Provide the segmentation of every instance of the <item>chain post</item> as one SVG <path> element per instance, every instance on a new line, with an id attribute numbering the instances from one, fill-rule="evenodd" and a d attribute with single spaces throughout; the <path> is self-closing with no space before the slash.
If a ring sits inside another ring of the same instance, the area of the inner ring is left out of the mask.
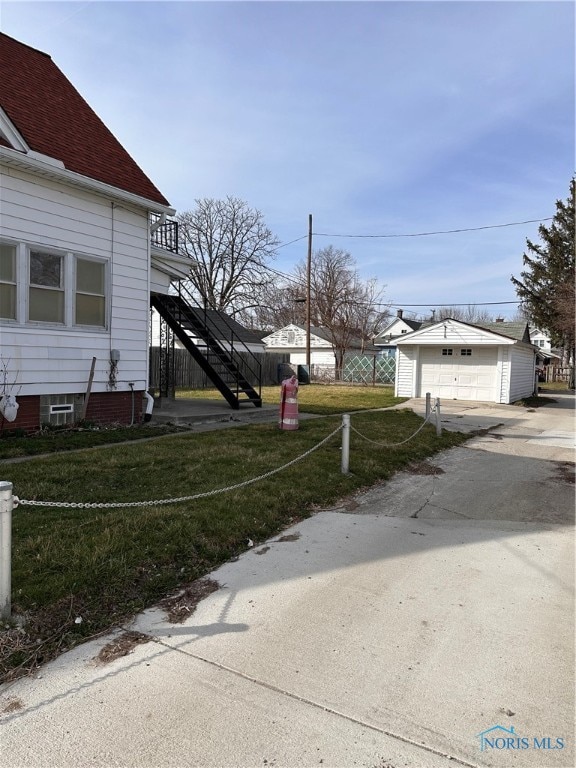
<path id="1" fill-rule="evenodd" d="M 441 418 L 441 414 L 440 399 L 436 397 L 435 404 L 436 428 L 436 432 L 437 436 L 442 436 Z"/>
<path id="2" fill-rule="evenodd" d="M 342 474 L 349 474 L 349 454 L 350 432 L 350 414 L 343 414 L 342 419 L 342 444 L 341 467 Z"/>
<path id="3" fill-rule="evenodd" d="M 430 416 L 431 412 L 431 394 L 430 392 L 426 392 L 426 405 L 425 416 L 426 420 L 428 420 Z"/>
<path id="4" fill-rule="evenodd" d="M 6 620 L 11 618 L 11 568 L 12 510 L 14 505 L 13 490 L 13 483 L 5 481 L 0 481 L 0 599 L 0 614 L 1 618 Z"/>

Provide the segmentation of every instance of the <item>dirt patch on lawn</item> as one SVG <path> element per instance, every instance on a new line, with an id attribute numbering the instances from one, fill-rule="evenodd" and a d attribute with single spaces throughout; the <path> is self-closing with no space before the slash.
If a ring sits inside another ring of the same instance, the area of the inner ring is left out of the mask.
<path id="1" fill-rule="evenodd" d="M 405 470 L 407 473 L 421 475 L 437 475 L 444 474 L 444 470 L 442 468 L 425 461 L 419 462 L 412 462 L 408 464 Z"/>
<path id="2" fill-rule="evenodd" d="M 159 605 L 166 611 L 167 619 L 170 623 L 183 623 L 188 617 L 192 615 L 199 602 L 213 592 L 218 590 L 220 587 L 219 583 L 212 579 L 208 578 L 203 578 L 197 580 L 185 588 L 184 591 L 175 596 L 164 599 Z"/>
<path id="3" fill-rule="evenodd" d="M 554 476 L 555 479 L 568 484 L 575 484 L 575 470 L 576 464 L 573 462 L 555 462 L 556 466 L 556 473 Z"/>
<path id="4" fill-rule="evenodd" d="M 127 631 L 104 646 L 100 651 L 95 660 L 98 664 L 106 664 L 116 660 L 127 655 L 138 645 L 144 644 L 150 641 L 150 637 L 142 633 L 131 631 Z"/>

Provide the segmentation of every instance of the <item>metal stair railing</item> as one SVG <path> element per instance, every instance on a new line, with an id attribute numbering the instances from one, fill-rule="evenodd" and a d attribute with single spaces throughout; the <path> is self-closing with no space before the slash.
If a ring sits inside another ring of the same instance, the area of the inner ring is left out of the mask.
<path id="1" fill-rule="evenodd" d="M 178 287 L 178 297 L 194 310 L 194 314 L 199 316 L 201 327 L 195 329 L 206 346 L 206 356 L 211 365 L 214 365 L 214 354 L 217 364 L 225 366 L 236 378 L 237 390 L 236 394 L 246 391 L 238 385 L 241 383 L 252 388 L 260 400 L 261 392 L 262 365 L 256 356 L 249 348 L 222 312 L 218 313 L 218 324 L 210 313 L 216 311 L 200 303 L 186 286 L 179 282 Z M 228 365 L 227 357 L 232 362 L 233 369 Z M 204 327 L 207 333 L 201 333 Z M 221 335 L 224 328 L 225 336 Z"/>

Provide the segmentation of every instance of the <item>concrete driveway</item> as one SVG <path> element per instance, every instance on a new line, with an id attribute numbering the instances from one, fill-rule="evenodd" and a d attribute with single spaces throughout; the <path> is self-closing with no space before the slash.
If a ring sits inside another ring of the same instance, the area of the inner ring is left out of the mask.
<path id="1" fill-rule="evenodd" d="M 112 766 L 159 768 L 166 766 L 318 766 L 384 768 L 448 766 L 574 766 L 574 397 L 562 394 L 556 404 L 532 412 L 510 406 L 464 403 L 443 404 L 443 427 L 486 431 L 463 446 L 440 454 L 388 482 L 324 510 L 210 575 L 220 585 L 183 624 L 170 624 L 159 608 L 146 612 L 130 627 L 150 640 L 119 660 L 103 665 L 94 661 L 100 649 L 123 632 L 76 649 L 42 670 L 38 679 L 22 680 L 0 689 L 2 765 L 35 767 Z M 424 402 L 414 401 L 409 407 L 422 411 Z"/>

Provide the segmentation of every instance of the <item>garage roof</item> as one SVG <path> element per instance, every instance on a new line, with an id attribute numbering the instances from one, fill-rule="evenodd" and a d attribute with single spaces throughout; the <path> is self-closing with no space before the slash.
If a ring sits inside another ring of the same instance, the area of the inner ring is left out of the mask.
<path id="1" fill-rule="evenodd" d="M 473 329 L 493 335 L 497 335 L 510 342 L 525 343 L 532 346 L 530 338 L 528 323 L 524 322 L 506 322 L 508 321 L 490 323 L 481 325 L 469 323 L 452 318 L 445 318 L 434 323 L 427 324 L 416 331 L 406 334 L 394 341 L 398 345 L 416 343 L 420 339 L 432 333 L 436 329 L 446 324 L 459 326 Z"/>

